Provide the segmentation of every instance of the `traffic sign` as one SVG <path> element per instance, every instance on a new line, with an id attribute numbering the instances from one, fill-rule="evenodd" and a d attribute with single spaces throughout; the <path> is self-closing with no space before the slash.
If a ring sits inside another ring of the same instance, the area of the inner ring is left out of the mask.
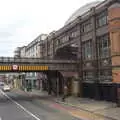
<path id="1" fill-rule="evenodd" d="M 18 65 L 13 65 L 12 68 L 14 70 L 18 70 Z"/>

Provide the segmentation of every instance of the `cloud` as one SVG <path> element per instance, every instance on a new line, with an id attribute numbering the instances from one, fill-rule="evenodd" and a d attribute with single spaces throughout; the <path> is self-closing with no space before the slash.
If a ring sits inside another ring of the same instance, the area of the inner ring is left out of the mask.
<path id="1" fill-rule="evenodd" d="M 56 30 L 62 27 L 71 14 L 79 8 L 79 7 L 88 2 L 87 0 L 82 1 L 78 0 L 0 0 L 0 56 L 13 56 L 14 49 L 19 46 L 26 45 L 38 36 L 39 34 L 44 33 L 48 33 L 54 30 Z M 88 0 L 91 1 L 95 1 L 93 0 Z"/>
<path id="2" fill-rule="evenodd" d="M 0 31 L 0 37 L 3 38 L 7 38 L 13 35 L 12 34 L 12 33 L 4 31 Z"/>

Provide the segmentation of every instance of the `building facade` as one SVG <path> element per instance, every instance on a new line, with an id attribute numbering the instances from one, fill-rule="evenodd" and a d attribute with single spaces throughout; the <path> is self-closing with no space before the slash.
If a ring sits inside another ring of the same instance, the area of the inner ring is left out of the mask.
<path id="1" fill-rule="evenodd" d="M 42 44 L 44 40 L 47 36 L 46 34 L 42 34 L 40 35 L 26 46 L 21 47 L 20 52 L 20 57 L 23 58 L 25 57 L 30 58 L 28 57 L 33 58 L 42 58 L 43 54 L 41 50 L 41 44 Z M 37 75 L 42 73 L 30 72 L 29 72 L 27 73 L 22 73 L 21 76 L 24 76 L 25 82 L 26 80 L 25 85 L 26 85 L 30 83 L 31 83 L 33 89 L 34 88 L 39 88 L 39 76 L 41 75 Z"/>
<path id="2" fill-rule="evenodd" d="M 26 57 L 26 46 L 22 46 L 24 47 L 21 47 L 20 53 L 20 57 Z"/>
<path id="3" fill-rule="evenodd" d="M 120 75 L 120 41 L 119 43 L 120 35 L 120 13 L 119 15 L 120 7 L 120 1 L 118 0 L 106 0 L 102 2 L 100 2 L 96 1 L 86 5 L 77 10 L 65 23 L 65 25 L 60 29 L 49 34 L 44 41 L 40 42 L 39 41 L 39 45 L 37 45 L 35 41 L 31 42 L 27 47 L 26 52 L 27 57 L 36 57 L 37 55 L 37 51 L 39 51 L 40 56 L 37 56 L 46 59 L 50 58 L 53 59 L 73 59 L 77 61 L 78 61 L 78 65 L 76 66 L 81 90 L 82 88 L 82 96 L 87 97 L 105 100 L 115 101 L 116 100 L 117 92 L 117 86 L 119 86 L 120 80 L 119 81 Z M 74 73 L 68 72 L 67 76 L 72 77 L 76 74 Z M 62 73 L 65 78 L 65 74 L 60 71 L 58 71 Z M 38 47 L 39 46 L 39 50 L 37 50 Z"/>
<path id="4" fill-rule="evenodd" d="M 46 34 L 42 34 L 40 35 L 39 35 L 36 39 L 29 43 L 26 47 L 26 51 L 25 54 L 26 52 L 26 57 L 38 58 L 37 57 L 39 58 L 42 57 L 41 52 L 40 48 L 41 50 L 40 44 L 42 44 L 42 42 L 45 38 L 46 40 L 47 35 Z"/>
<path id="5" fill-rule="evenodd" d="M 43 44 L 44 44 L 44 57 L 47 58 L 71 59 L 75 59 L 75 60 L 79 61 L 78 68 L 78 74 L 80 82 L 82 85 L 83 96 L 88 97 L 106 100 L 111 100 L 115 101 L 116 97 L 116 87 L 120 81 L 119 80 L 120 75 L 119 77 L 120 70 L 119 72 L 120 58 L 119 56 L 120 52 L 119 41 L 120 37 L 119 34 L 120 34 L 119 30 L 120 20 L 119 21 L 120 16 L 118 11 L 120 11 L 120 1 L 118 0 L 106 0 L 102 2 L 93 2 L 82 7 L 75 12 L 68 20 L 62 28 L 49 35 Z"/>
<path id="6" fill-rule="evenodd" d="M 14 52 L 14 56 L 15 58 L 19 58 L 20 56 L 21 47 L 17 47 Z"/>

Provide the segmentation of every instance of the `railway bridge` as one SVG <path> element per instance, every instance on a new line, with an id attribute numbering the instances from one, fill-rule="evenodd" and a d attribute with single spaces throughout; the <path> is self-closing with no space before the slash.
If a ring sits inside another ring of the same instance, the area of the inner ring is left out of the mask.
<path id="1" fill-rule="evenodd" d="M 20 78 L 24 79 L 23 74 L 20 74 L 20 73 L 33 72 L 38 72 L 45 74 L 47 77 L 47 83 L 48 87 L 47 88 L 49 93 L 51 93 L 53 90 L 56 94 L 57 91 L 55 90 L 58 89 L 60 94 L 61 92 L 62 94 L 63 90 L 64 82 L 66 78 L 65 79 L 66 74 L 72 75 L 70 74 L 73 73 L 77 74 L 77 62 L 74 60 L 64 60 L 52 59 L 48 59 L 32 58 L 22 58 L 6 57 L 0 57 L 0 72 L 14 72 L 19 73 L 20 75 Z M 24 80 L 25 82 L 25 79 Z"/>

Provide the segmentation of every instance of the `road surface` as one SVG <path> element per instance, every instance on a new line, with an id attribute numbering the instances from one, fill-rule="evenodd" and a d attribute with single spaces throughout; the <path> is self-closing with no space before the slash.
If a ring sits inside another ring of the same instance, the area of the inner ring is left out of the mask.
<path id="1" fill-rule="evenodd" d="M 74 117 L 68 113 L 63 109 L 59 109 L 60 107 L 53 103 L 50 104 L 50 103 L 44 100 L 44 98 L 40 101 L 39 99 L 39 103 L 36 97 L 36 99 L 32 99 L 29 97 L 22 95 L 18 95 L 17 93 L 9 92 L 4 93 L 4 92 L 0 90 L 0 120 L 83 120 Z"/>

